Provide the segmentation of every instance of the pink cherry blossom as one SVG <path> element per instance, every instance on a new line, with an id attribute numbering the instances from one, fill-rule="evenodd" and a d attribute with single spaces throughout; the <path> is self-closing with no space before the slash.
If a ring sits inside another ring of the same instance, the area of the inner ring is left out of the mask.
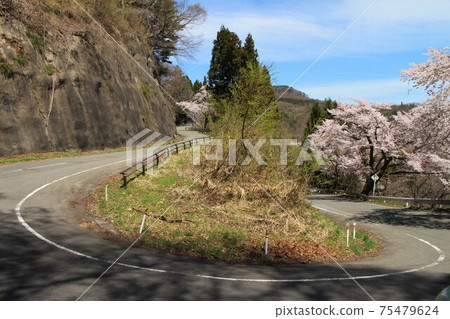
<path id="1" fill-rule="evenodd" d="M 386 104 L 371 103 L 363 100 L 355 100 L 356 104 L 338 103 L 338 107 L 330 112 L 333 117 L 329 120 L 325 120 L 315 133 L 310 136 L 319 150 L 328 160 L 322 169 L 332 177 L 337 178 L 337 174 L 345 174 L 358 177 L 364 193 L 368 191 L 373 183 L 369 177 L 375 173 L 380 177 L 398 171 L 402 171 L 437 175 L 445 186 L 450 188 L 450 63 L 449 46 L 441 50 L 430 49 L 427 54 L 430 58 L 428 62 L 417 65 L 412 63 L 412 69 L 402 71 L 405 79 L 413 81 L 415 87 L 424 86 L 430 96 L 428 100 L 407 112 L 400 112 L 396 115 L 388 115 L 390 106 Z"/>

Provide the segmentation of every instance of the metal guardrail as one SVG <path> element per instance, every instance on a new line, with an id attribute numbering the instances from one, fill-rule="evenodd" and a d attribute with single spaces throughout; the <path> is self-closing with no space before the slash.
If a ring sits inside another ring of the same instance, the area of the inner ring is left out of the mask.
<path id="1" fill-rule="evenodd" d="M 139 162 L 137 162 L 119 173 L 122 175 L 122 180 L 123 184 L 122 187 L 126 188 L 127 184 L 132 180 L 138 176 L 141 175 L 145 176 L 148 169 L 158 166 L 173 153 L 177 153 L 181 150 L 184 150 L 197 144 L 201 141 L 205 141 L 211 138 L 208 136 L 198 138 L 167 145 L 157 152 Z"/>
<path id="2" fill-rule="evenodd" d="M 335 190 L 317 189 L 320 193 L 324 193 L 339 194 L 361 199 L 366 200 L 387 201 L 400 203 L 411 204 L 417 204 L 440 205 L 450 205 L 450 200 L 437 199 L 427 198 L 411 198 L 399 197 L 377 196 L 373 196 L 355 193 L 349 193 L 345 191 L 341 190 Z"/>

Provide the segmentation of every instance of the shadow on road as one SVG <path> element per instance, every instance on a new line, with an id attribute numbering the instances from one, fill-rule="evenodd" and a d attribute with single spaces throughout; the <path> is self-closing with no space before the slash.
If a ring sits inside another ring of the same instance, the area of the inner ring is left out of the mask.
<path id="1" fill-rule="evenodd" d="M 239 282 L 205 279 L 176 275 L 147 273 L 135 270 L 125 270 L 117 266 L 107 277 L 101 279 L 100 285 L 85 295 L 86 300 L 95 299 L 104 294 L 100 299 L 113 300 L 252 300 L 288 300 L 311 301 L 358 301 L 371 300 L 369 296 L 351 280 L 331 281 L 278 283 L 250 282 Z M 423 300 L 434 300 L 441 290 L 450 284 L 450 275 L 444 274 L 410 273 L 412 274 L 399 275 L 382 278 L 366 279 L 358 280 L 359 284 L 376 300 L 404 300 L 408 301 Z M 316 276 L 336 273 L 336 268 L 328 265 L 316 266 Z M 284 278 L 283 270 L 272 267 L 266 270 L 260 269 L 263 274 L 269 276 Z M 304 271 L 310 273 L 305 275 L 301 266 L 296 269 L 299 277 L 313 275 L 314 271 L 306 266 Z M 366 273 L 379 273 L 388 269 L 369 268 L 362 272 Z M 362 271 L 351 268 L 346 270 L 353 275 Z M 223 268 L 221 274 L 225 276 L 233 276 L 233 273 L 228 273 Z M 340 272 L 339 276 L 345 277 L 345 273 Z M 188 272 L 194 269 L 180 269 Z"/>
<path id="2" fill-rule="evenodd" d="M 368 223 L 387 224 L 397 226 L 420 227 L 431 229 L 450 229 L 450 214 L 445 212 L 417 211 L 390 208 L 388 209 L 378 209 L 368 213 L 364 213 L 353 218 L 353 220 Z"/>
<path id="3" fill-rule="evenodd" d="M 86 293 L 83 300 L 298 300 L 302 301 L 311 300 L 325 301 L 332 300 L 371 300 L 352 280 L 297 282 L 254 282 L 218 280 L 171 273 L 152 272 L 115 265 L 93 288 Z M 17 222 L 15 215 L 12 211 L 2 220 L 2 230 L 0 234 L 0 300 L 75 300 L 110 265 L 103 262 L 95 261 L 66 252 L 36 238 Z M 345 278 L 345 273 L 334 265 L 264 266 L 229 265 L 218 263 L 206 262 L 171 256 L 139 247 L 131 249 L 121 261 L 129 264 L 168 270 L 173 272 L 205 274 L 222 277 L 287 279 L 302 278 L 310 279 L 336 277 Z M 415 272 L 406 274 L 370 279 L 357 280 L 376 300 L 433 300 L 440 291 L 450 284 L 450 273 Z M 51 235 L 58 243 L 69 240 L 80 243 L 80 249 L 90 248 L 93 256 L 104 255 L 109 260 L 116 259 L 123 250 L 119 247 L 83 238 L 75 232 L 68 231 Z M 360 276 L 396 272 L 392 268 L 347 266 L 346 270 L 354 276 Z M 27 216 L 48 215 L 48 211 L 36 207 L 26 209 Z M 35 220 L 32 225 L 44 228 L 45 224 Z M 53 228 L 56 224 L 50 224 L 47 228 Z"/>

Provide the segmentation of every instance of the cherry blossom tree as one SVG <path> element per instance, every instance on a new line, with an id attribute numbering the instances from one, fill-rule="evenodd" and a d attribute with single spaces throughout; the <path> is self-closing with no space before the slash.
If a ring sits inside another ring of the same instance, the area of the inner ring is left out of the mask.
<path id="1" fill-rule="evenodd" d="M 426 55 L 431 56 L 426 63 L 418 64 L 411 64 L 412 68 L 407 70 L 403 70 L 404 80 L 412 81 L 415 87 L 425 87 L 430 98 L 421 105 L 406 113 L 400 113 L 395 118 L 397 125 L 396 129 L 409 165 L 415 171 L 422 174 L 436 174 L 445 186 L 450 187 L 450 63 L 450 46 L 441 50 L 430 48 Z"/>
<path id="2" fill-rule="evenodd" d="M 381 178 L 387 173 L 389 168 L 393 166 L 401 156 L 401 150 L 397 143 L 397 137 L 393 128 L 394 122 L 381 113 L 391 106 L 384 104 L 371 103 L 364 100 L 355 100 L 356 104 L 338 103 L 338 107 L 329 111 L 333 118 L 325 121 L 310 137 L 324 157 L 328 159 L 325 169 L 329 175 L 336 179 L 350 174 L 356 177 L 363 186 L 363 193 L 369 193 L 373 186 L 372 175 L 376 174 Z"/>
<path id="3" fill-rule="evenodd" d="M 420 87 L 424 87 L 432 98 L 447 102 L 450 95 L 450 55 L 449 53 L 450 47 L 446 47 L 442 50 L 430 48 L 425 55 L 430 56 L 427 62 L 419 64 L 411 63 L 412 69 L 402 70 L 403 78 L 404 81 L 413 81 L 416 88 Z"/>
<path id="4" fill-rule="evenodd" d="M 192 101 L 181 101 L 176 104 L 181 108 L 198 124 L 202 123 L 204 129 L 206 129 L 208 124 L 209 118 L 214 112 L 212 105 L 210 102 L 210 97 L 211 99 L 210 93 L 206 91 L 206 86 L 202 86 L 199 91 L 199 92 L 194 95 Z"/>
<path id="5" fill-rule="evenodd" d="M 387 174 L 411 173 L 437 175 L 445 187 L 450 188 L 450 105 L 449 101 L 450 91 L 450 62 L 449 49 L 439 50 L 430 49 L 427 54 L 431 57 L 427 63 L 417 65 L 412 63 L 412 69 L 402 71 L 405 79 L 413 81 L 415 87 L 424 86 L 430 98 L 421 105 L 407 112 L 401 112 L 393 116 L 386 115 L 391 106 L 384 104 L 370 103 L 363 100 L 355 100 L 357 104 L 338 103 L 338 107 L 330 112 L 332 119 L 325 120 L 315 133 L 310 136 L 321 153 L 328 159 L 326 165 L 322 168 L 331 178 L 338 179 L 342 176 L 352 176 L 358 180 L 363 193 L 368 194 L 373 186 L 372 175 L 377 174 L 380 178 Z"/>

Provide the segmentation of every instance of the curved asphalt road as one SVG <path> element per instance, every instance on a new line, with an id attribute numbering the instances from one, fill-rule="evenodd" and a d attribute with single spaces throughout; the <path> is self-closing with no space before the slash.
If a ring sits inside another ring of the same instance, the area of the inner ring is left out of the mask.
<path id="1" fill-rule="evenodd" d="M 363 203 L 347 201 L 337 197 L 317 195 L 311 197 L 313 204 L 343 222 L 352 219 L 375 233 L 385 242 L 386 248 L 379 257 L 342 265 L 368 293 L 367 295 L 338 265 L 246 266 L 204 262 L 185 258 L 170 256 L 141 247 L 135 246 L 83 296 L 82 300 L 371 300 L 368 294 L 377 300 L 433 300 L 439 291 L 450 284 L 450 215 L 425 212 L 411 212 Z M 79 219 L 83 216 L 82 207 L 72 207 L 71 202 L 81 199 L 106 177 L 119 171 L 124 167 L 124 152 L 16 164 L 0 167 L 0 214 L 2 218 L 0 233 L 0 300 L 76 300 L 121 253 L 129 246 L 130 242 L 117 242 L 79 226 Z M 179 134 L 193 136 L 194 132 L 181 130 Z"/>

